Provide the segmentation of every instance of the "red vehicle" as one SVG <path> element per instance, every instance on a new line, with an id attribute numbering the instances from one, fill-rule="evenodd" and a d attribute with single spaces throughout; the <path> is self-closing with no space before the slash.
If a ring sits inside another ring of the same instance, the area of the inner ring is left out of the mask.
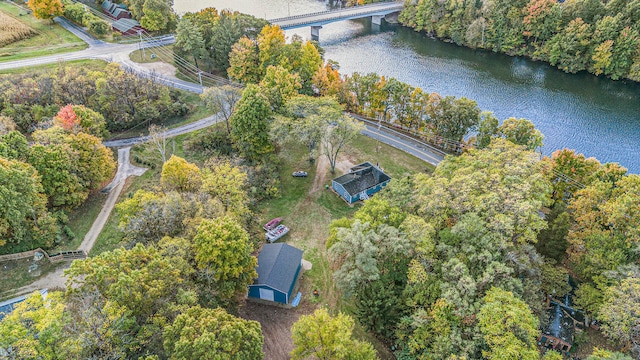
<path id="1" fill-rule="evenodd" d="M 279 225 L 282 220 L 283 219 L 279 217 L 271 220 L 263 226 L 264 230 L 269 231 L 275 228 Z"/>

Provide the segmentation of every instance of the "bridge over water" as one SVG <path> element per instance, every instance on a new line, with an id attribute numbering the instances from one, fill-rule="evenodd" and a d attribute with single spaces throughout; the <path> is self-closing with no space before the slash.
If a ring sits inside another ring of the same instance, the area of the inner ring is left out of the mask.
<path id="1" fill-rule="evenodd" d="M 313 13 L 285 17 L 268 20 L 271 24 L 278 25 L 284 30 L 288 30 L 305 27 L 311 27 L 311 36 L 313 40 L 319 40 L 319 32 L 323 25 L 340 21 L 358 19 L 367 17 L 371 17 L 373 23 L 379 25 L 385 17 L 390 14 L 400 12 L 403 7 L 403 2 L 399 1 L 386 2 L 346 8 L 336 9 Z"/>

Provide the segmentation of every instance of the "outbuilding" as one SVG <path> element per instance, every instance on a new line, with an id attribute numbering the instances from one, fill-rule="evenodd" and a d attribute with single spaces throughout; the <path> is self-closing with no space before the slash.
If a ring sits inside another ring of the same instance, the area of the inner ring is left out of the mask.
<path id="1" fill-rule="evenodd" d="M 332 180 L 332 189 L 341 196 L 348 204 L 352 204 L 360 200 L 367 200 L 370 196 L 384 188 L 390 182 L 391 177 L 386 174 L 377 166 L 375 166 L 369 162 L 365 162 L 356 166 L 352 167 L 348 173 Z"/>
<path id="2" fill-rule="evenodd" d="M 290 305 L 293 299 L 292 296 L 301 268 L 302 258 L 303 251 L 284 243 L 277 243 L 275 244 L 265 244 L 262 249 L 258 257 L 258 265 L 257 269 L 258 277 L 254 282 L 254 284 L 249 286 L 248 297 L 273 302 Z"/>

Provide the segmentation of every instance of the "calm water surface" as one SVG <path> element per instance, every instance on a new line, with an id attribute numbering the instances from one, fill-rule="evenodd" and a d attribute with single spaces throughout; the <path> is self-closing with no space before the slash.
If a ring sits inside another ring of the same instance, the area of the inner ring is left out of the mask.
<path id="1" fill-rule="evenodd" d="M 326 57 L 339 62 L 343 73 L 372 72 L 393 77 L 430 92 L 436 92 L 442 95 L 464 96 L 476 101 L 483 110 L 493 111 L 501 120 L 509 117 L 528 118 L 545 134 L 543 153 L 549 154 L 555 150 L 566 147 L 596 158 L 603 162 L 618 162 L 634 173 L 640 173 L 640 84 L 617 82 L 585 74 L 566 74 L 545 64 L 488 52 L 472 50 L 430 39 L 408 29 L 392 25 L 376 26 L 365 20 L 339 22 L 325 26 L 320 33 L 320 43 L 326 51 Z M 176 12 L 196 11 L 209 5 L 221 9 L 228 8 L 268 19 L 323 10 L 329 6 L 328 2 L 317 0 L 210 0 L 196 1 L 174 0 Z M 287 32 L 288 37 L 296 33 L 309 39 L 309 29 L 300 29 L 293 32 Z"/>

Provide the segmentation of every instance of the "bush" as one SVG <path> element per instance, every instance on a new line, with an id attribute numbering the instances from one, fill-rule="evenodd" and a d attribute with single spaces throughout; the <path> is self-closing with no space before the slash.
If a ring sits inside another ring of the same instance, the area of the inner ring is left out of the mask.
<path id="1" fill-rule="evenodd" d="M 97 18 L 94 20 L 90 21 L 89 26 L 89 32 L 95 35 L 100 36 L 104 36 L 108 34 L 110 30 L 110 27 L 108 23 L 104 21 Z"/>
<path id="2" fill-rule="evenodd" d="M 63 231 L 66 236 L 70 239 L 75 239 L 75 235 L 71 229 L 66 225 L 63 227 Z"/>
<path id="3" fill-rule="evenodd" d="M 78 3 L 72 4 L 74 3 L 66 3 L 64 7 L 64 16 L 70 20 L 74 22 L 79 24 L 83 24 L 83 18 L 85 14 L 85 10 L 83 5 Z"/>
<path id="4" fill-rule="evenodd" d="M 225 130 L 213 129 L 209 129 L 194 136 L 185 143 L 186 148 L 190 150 L 195 150 L 207 156 L 228 156 L 233 152 L 232 141 L 229 135 Z"/>

